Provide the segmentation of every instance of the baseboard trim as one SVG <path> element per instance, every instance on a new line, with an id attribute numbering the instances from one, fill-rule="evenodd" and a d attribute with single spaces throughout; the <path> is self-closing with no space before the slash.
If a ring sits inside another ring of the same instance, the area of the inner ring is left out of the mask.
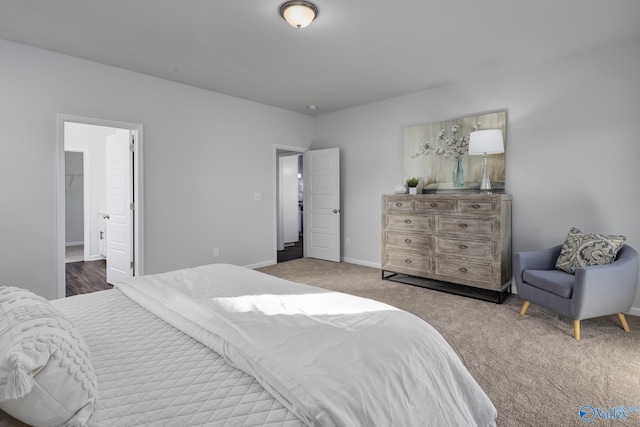
<path id="1" fill-rule="evenodd" d="M 341 258 L 341 261 L 344 262 L 363 266 L 375 268 L 380 269 L 382 264 L 371 262 L 354 259 L 348 258 Z"/>
<path id="2" fill-rule="evenodd" d="M 77 242 L 66 242 L 65 245 L 66 247 L 75 246 L 79 246 L 84 245 L 84 241 L 81 241 Z"/>
<path id="3" fill-rule="evenodd" d="M 381 264 L 377 263 L 347 258 L 341 258 L 341 262 L 344 262 L 363 266 L 375 268 L 381 268 Z M 266 261 L 253 264 L 245 265 L 246 268 L 252 269 L 256 269 L 276 264 L 277 262 L 273 260 L 268 260 L 270 261 Z"/>
<path id="4" fill-rule="evenodd" d="M 276 264 L 276 262 L 272 260 L 268 261 L 266 261 L 258 263 L 247 265 L 244 266 L 247 268 L 252 269 L 256 269 L 260 268 L 265 267 Z"/>

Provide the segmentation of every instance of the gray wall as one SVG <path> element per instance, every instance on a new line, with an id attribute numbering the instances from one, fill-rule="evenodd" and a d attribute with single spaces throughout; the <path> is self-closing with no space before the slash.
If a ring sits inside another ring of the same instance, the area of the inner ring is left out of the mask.
<path id="1" fill-rule="evenodd" d="M 341 147 L 343 190 L 343 242 L 348 238 L 351 244 L 342 248 L 345 259 L 372 265 L 380 265 L 380 194 L 393 193 L 393 188 L 403 177 L 403 127 L 504 108 L 508 109 L 506 177 L 507 191 L 513 194 L 513 246 L 515 251 L 534 250 L 562 243 L 570 227 L 575 226 L 586 232 L 598 232 L 627 235 L 630 246 L 640 249 L 640 192 L 637 187 L 640 180 L 640 39 L 635 39 L 606 48 L 532 67 L 474 79 L 318 117 L 316 121 L 313 148 Z M 634 303 L 635 313 L 640 314 L 640 291 Z"/>
<path id="2" fill-rule="evenodd" d="M 56 186 L 57 168 L 56 113 L 144 124 L 144 223 L 145 273 L 154 273 L 217 261 L 246 265 L 274 262 L 275 243 L 273 185 L 275 174 L 272 158 L 274 144 L 307 147 L 312 141 L 313 121 L 311 117 L 114 68 L 0 40 L 2 96 L 7 102 L 0 102 L 1 145 L 10 156 L 0 156 L 0 283 L 25 287 L 47 298 L 57 298 L 57 247 Z M 213 247 L 220 247 L 220 257 L 213 259 Z M 253 200 L 255 191 L 263 194 L 260 201 Z"/>

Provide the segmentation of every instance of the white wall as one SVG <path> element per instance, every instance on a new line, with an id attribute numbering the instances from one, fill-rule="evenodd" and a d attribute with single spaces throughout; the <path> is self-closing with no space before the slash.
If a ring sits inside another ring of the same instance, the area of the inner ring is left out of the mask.
<path id="1" fill-rule="evenodd" d="M 634 39 L 599 50 L 532 67 L 491 76 L 479 76 L 475 79 L 317 117 L 313 149 L 338 146 L 342 151 L 343 205 L 343 240 L 349 238 L 352 245 L 343 247 L 343 258 L 365 264 L 380 265 L 380 195 L 390 193 L 403 176 L 403 127 L 504 108 L 508 109 L 506 181 L 507 191 L 513 194 L 513 251 L 540 249 L 562 243 L 570 227 L 575 226 L 586 232 L 600 232 L 626 235 L 630 246 L 640 249 L 640 194 L 638 187 L 640 173 L 640 39 Z M 640 310 L 640 290 L 633 305 Z"/>
<path id="2" fill-rule="evenodd" d="M 225 262 L 246 265 L 274 262 L 274 239 L 273 144 L 307 147 L 312 139 L 314 121 L 311 117 L 114 68 L 0 40 L 2 96 L 7 102 L 0 103 L 1 145 L 12 156 L 0 156 L 0 283 L 25 287 L 47 298 L 57 297 L 57 266 L 56 169 L 56 113 L 144 124 L 144 158 L 145 216 L 144 221 L 145 273 L 153 273 L 213 262 Z M 212 258 L 214 246 L 220 248 L 220 258 Z M 260 201 L 253 200 L 255 191 L 263 194 Z"/>

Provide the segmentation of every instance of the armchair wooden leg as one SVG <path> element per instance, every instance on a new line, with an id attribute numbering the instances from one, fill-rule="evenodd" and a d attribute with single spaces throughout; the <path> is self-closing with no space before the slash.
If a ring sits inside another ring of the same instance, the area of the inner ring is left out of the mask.
<path id="1" fill-rule="evenodd" d="M 629 326 L 623 313 L 619 313 L 617 314 L 623 329 L 624 329 L 625 332 L 630 332 Z"/>
<path id="2" fill-rule="evenodd" d="M 574 338 L 577 340 L 580 340 L 580 320 L 574 320 L 573 323 L 574 334 Z"/>
<path id="3" fill-rule="evenodd" d="M 523 305 L 520 311 L 520 315 L 524 315 L 526 312 L 530 304 L 530 302 L 528 301 L 524 301 Z"/>

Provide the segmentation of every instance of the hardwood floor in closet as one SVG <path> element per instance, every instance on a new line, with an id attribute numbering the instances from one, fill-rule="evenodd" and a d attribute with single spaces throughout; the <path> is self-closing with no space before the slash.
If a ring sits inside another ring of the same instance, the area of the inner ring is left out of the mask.
<path id="1" fill-rule="evenodd" d="M 284 250 L 277 251 L 277 263 L 289 261 L 305 257 L 303 256 L 303 238 L 301 235 L 299 241 L 294 244 L 295 245 L 285 247 Z"/>
<path id="2" fill-rule="evenodd" d="M 113 288 L 106 281 L 106 260 L 99 260 L 97 261 L 92 261 L 72 262 L 66 263 L 66 296 L 70 296 L 104 290 Z"/>

